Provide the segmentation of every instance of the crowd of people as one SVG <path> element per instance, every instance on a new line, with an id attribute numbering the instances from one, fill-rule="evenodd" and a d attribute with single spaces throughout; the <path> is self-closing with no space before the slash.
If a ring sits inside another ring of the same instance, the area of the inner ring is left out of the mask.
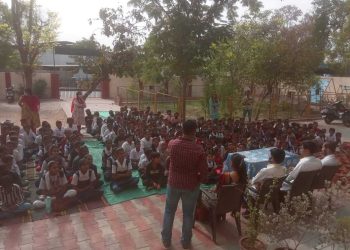
<path id="1" fill-rule="evenodd" d="M 62 120 L 53 125 L 43 121 L 37 130 L 33 132 L 33 123 L 24 117 L 19 126 L 7 121 L 1 124 L 0 169 L 0 193 L 1 205 L 0 216 L 8 216 L 26 211 L 33 205 L 40 207 L 46 204 L 45 200 L 48 196 L 52 198 L 52 211 L 60 211 L 75 204 L 100 197 L 103 193 L 101 187 L 103 180 L 110 183 L 111 190 L 117 195 L 127 189 L 137 188 L 140 180 L 147 190 L 165 188 L 169 180 L 169 172 L 171 168 L 171 141 L 184 137 L 184 126 L 178 114 L 170 111 L 153 113 L 148 106 L 144 111 L 133 107 L 122 107 L 118 112 L 110 111 L 108 117 L 102 118 L 97 111 L 93 113 L 87 108 L 83 117 L 81 113 L 87 105 L 78 95 L 72 107 L 73 117 L 68 118 L 64 128 Z M 203 150 L 206 172 L 203 182 L 209 184 L 217 184 L 217 191 L 222 184 L 237 183 L 248 183 L 247 176 L 243 157 L 235 152 L 271 147 L 276 147 L 271 152 L 271 164 L 261 171 L 253 178 L 252 183 L 258 187 L 266 177 L 279 177 L 286 174 L 282 165 L 285 151 L 299 154 L 304 157 L 287 178 L 291 180 L 301 172 L 310 168 L 317 169 L 322 167 L 321 161 L 312 156 L 323 149 L 327 156 L 323 165 L 333 165 L 336 160 L 334 156 L 335 149 L 341 142 L 341 135 L 331 128 L 327 131 L 319 128 L 317 122 L 301 124 L 284 120 L 267 120 L 247 122 L 243 119 L 228 118 L 209 120 L 200 117 L 195 122 L 195 144 Z M 85 124 L 87 133 L 92 135 L 104 145 L 101 154 L 102 166 L 95 166 L 93 158 L 84 142 L 80 127 Z M 30 194 L 24 172 L 27 161 L 36 161 L 38 177 L 36 181 L 37 195 L 36 201 L 32 204 L 27 201 Z M 132 171 L 137 171 L 139 177 L 134 176 Z M 79 123 L 75 121 L 74 117 L 79 117 Z M 100 175 L 98 168 L 103 169 Z"/>

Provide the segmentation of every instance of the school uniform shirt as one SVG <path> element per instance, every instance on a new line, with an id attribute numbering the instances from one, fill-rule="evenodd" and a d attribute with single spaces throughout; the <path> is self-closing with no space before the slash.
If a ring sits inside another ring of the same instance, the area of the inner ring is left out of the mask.
<path id="1" fill-rule="evenodd" d="M 73 132 L 78 130 L 77 125 L 73 124 L 72 127 L 69 127 L 69 126 L 63 129 L 66 131 L 67 129 L 67 131 L 71 131 L 73 134 Z"/>
<path id="2" fill-rule="evenodd" d="M 106 130 L 108 130 L 107 123 L 105 123 L 101 126 L 101 130 L 100 135 L 102 138 Z"/>
<path id="3" fill-rule="evenodd" d="M 90 182 L 94 182 L 96 179 L 96 178 L 95 174 L 93 170 L 89 169 L 85 174 L 83 173 L 79 170 L 79 176 L 76 172 L 73 176 L 71 183 L 73 186 L 77 186 L 80 180 L 81 181 L 85 181 L 90 180 Z"/>
<path id="4" fill-rule="evenodd" d="M 146 156 L 145 154 L 142 154 L 139 161 L 138 167 L 141 168 L 146 168 L 146 167 L 150 162 Z"/>
<path id="5" fill-rule="evenodd" d="M 131 172 L 132 168 L 130 161 L 126 161 L 128 160 L 126 159 L 125 158 L 122 164 L 117 160 L 115 160 L 112 164 L 112 174 L 121 173 L 122 173 L 126 172 L 130 170 Z"/>
<path id="6" fill-rule="evenodd" d="M 140 159 L 143 154 L 143 150 L 141 148 L 138 152 L 136 149 L 137 148 L 135 148 L 131 150 L 130 153 L 130 160 L 140 160 Z"/>
<path id="7" fill-rule="evenodd" d="M 59 128 L 55 128 L 53 132 L 53 136 L 55 137 L 62 138 L 66 135 L 64 135 L 65 130 L 64 128 L 60 128 L 59 130 Z"/>
<path id="8" fill-rule="evenodd" d="M 124 151 L 126 154 L 127 155 L 130 157 L 130 153 L 133 148 L 135 147 L 133 141 L 131 144 L 127 141 L 125 141 L 122 145 L 122 147 Z"/>
<path id="9" fill-rule="evenodd" d="M 152 146 L 152 141 L 151 137 L 148 141 L 145 137 L 141 139 L 140 143 L 141 145 L 141 149 L 149 148 L 149 150 Z"/>
<path id="10" fill-rule="evenodd" d="M 337 157 L 333 154 L 325 156 L 321 161 L 322 163 L 323 168 L 324 167 L 335 167 L 340 165 L 340 164 L 336 158 Z"/>
<path id="11" fill-rule="evenodd" d="M 331 135 L 327 135 L 325 139 L 326 142 L 336 142 L 336 138 L 335 134 Z"/>
<path id="12" fill-rule="evenodd" d="M 66 177 L 63 173 L 63 175 L 60 174 L 53 176 L 52 177 L 48 171 L 41 179 L 39 186 L 39 190 L 45 190 L 50 191 L 51 189 L 59 187 L 67 184 L 68 182 Z"/>
<path id="13" fill-rule="evenodd" d="M 313 156 L 309 156 L 301 159 L 294 169 L 290 172 L 286 179 L 286 180 L 290 182 L 294 181 L 297 177 L 299 173 L 304 172 L 309 172 L 318 170 L 322 168 L 322 161 Z M 286 191 L 290 190 L 291 186 L 287 183 L 285 181 L 282 186 L 281 190 Z"/>
<path id="14" fill-rule="evenodd" d="M 20 186 L 16 184 L 12 184 L 12 188 L 11 186 L 9 190 L 4 190 L 6 189 L 1 186 L 0 187 L 0 194 L 1 208 L 4 209 L 20 205 L 22 202 L 23 204 L 24 199 L 22 190 Z"/>
<path id="15" fill-rule="evenodd" d="M 254 185 L 258 183 L 263 183 L 264 180 L 274 178 L 281 178 L 286 175 L 286 168 L 280 164 L 268 164 L 266 168 L 261 169 L 257 174 L 252 180 L 252 184 Z"/>
<path id="16" fill-rule="evenodd" d="M 40 145 L 42 144 L 42 135 L 40 134 L 36 136 L 35 139 L 35 144 Z"/>
<path id="17" fill-rule="evenodd" d="M 107 128 L 108 129 L 104 130 L 102 137 L 103 142 L 107 142 L 105 141 L 110 140 L 111 140 L 113 143 L 116 138 L 117 137 L 114 131 L 112 129 L 112 131 Z"/>
<path id="18" fill-rule="evenodd" d="M 27 133 L 27 132 L 23 130 L 23 136 L 24 146 L 25 148 L 34 143 L 36 138 L 36 137 L 35 133 L 31 130 Z"/>

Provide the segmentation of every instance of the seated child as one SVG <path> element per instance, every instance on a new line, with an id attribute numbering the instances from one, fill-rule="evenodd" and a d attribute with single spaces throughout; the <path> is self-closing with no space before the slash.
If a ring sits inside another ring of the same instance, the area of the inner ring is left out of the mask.
<path id="1" fill-rule="evenodd" d="M 60 167 L 56 161 L 50 161 L 48 164 L 48 172 L 42 177 L 40 182 L 39 189 L 37 192 L 40 195 L 45 195 L 55 197 L 52 201 L 52 210 L 56 212 L 63 210 L 69 207 L 75 203 L 74 196 L 76 196 L 76 190 L 68 190 L 68 182 L 66 177 L 64 173 L 62 172 Z"/>
<path id="2" fill-rule="evenodd" d="M 62 128 L 62 122 L 60 121 L 56 121 L 56 127 L 53 132 L 53 136 L 57 143 L 59 143 L 64 139 L 65 135 L 65 130 L 66 129 Z"/>
<path id="3" fill-rule="evenodd" d="M 85 112 L 86 113 L 85 120 L 86 132 L 90 134 L 91 134 L 92 130 L 93 116 L 90 109 L 86 109 Z"/>
<path id="4" fill-rule="evenodd" d="M 27 212 L 31 207 L 31 203 L 25 202 L 23 192 L 21 187 L 17 184 L 16 184 L 14 179 L 12 175 L 4 175 L 0 177 L 0 219 L 9 218 L 18 214 Z"/>
<path id="5" fill-rule="evenodd" d="M 96 177 L 95 173 L 90 167 L 90 162 L 87 158 L 83 158 L 79 160 L 79 170 L 74 174 L 72 179 L 71 184 L 73 187 L 77 192 L 77 199 L 83 202 L 99 198 L 103 193 L 103 191 L 101 191 L 99 187 L 101 186 L 97 178 Z"/>
<path id="6" fill-rule="evenodd" d="M 102 152 L 102 170 L 104 171 L 106 170 L 107 162 L 108 158 L 110 158 L 112 154 L 112 140 L 108 140 L 105 142 L 105 146 Z"/>
<path id="7" fill-rule="evenodd" d="M 114 193 L 118 193 L 126 189 L 131 188 L 137 187 L 139 180 L 140 179 L 136 177 L 132 177 L 132 168 L 129 160 L 126 159 L 124 150 L 121 148 L 114 148 L 113 151 L 111 163 L 112 165 L 111 173 L 111 177 L 112 181 L 110 185 L 111 189 Z"/>
<path id="8" fill-rule="evenodd" d="M 217 165 L 215 161 L 214 160 L 214 156 L 212 152 L 208 152 L 207 155 L 208 174 L 208 176 L 207 184 L 215 184 L 218 180 L 219 176 L 217 172 Z"/>
<path id="9" fill-rule="evenodd" d="M 74 119 L 72 117 L 68 117 L 70 118 L 67 118 L 67 127 L 63 130 L 70 130 L 71 132 L 78 131 L 78 129 L 76 125 L 74 123 Z"/>
<path id="10" fill-rule="evenodd" d="M 167 182 L 164 172 L 164 168 L 161 164 L 160 162 L 161 162 L 160 154 L 156 152 L 152 152 L 151 155 L 151 162 L 147 165 L 145 174 L 143 180 L 143 185 L 147 187 L 147 190 L 153 189 L 157 189 L 158 191 L 161 187 L 165 187 L 165 186 Z"/>
<path id="11" fill-rule="evenodd" d="M 135 148 L 130 151 L 130 159 L 132 166 L 133 169 L 138 169 L 139 164 L 141 156 L 142 156 L 143 152 L 143 149 L 142 151 L 140 143 L 141 142 L 137 141 L 135 143 Z"/>

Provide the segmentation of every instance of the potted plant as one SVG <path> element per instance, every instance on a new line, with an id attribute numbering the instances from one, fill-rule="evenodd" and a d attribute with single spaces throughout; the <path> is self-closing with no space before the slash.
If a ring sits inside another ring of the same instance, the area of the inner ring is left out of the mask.
<path id="1" fill-rule="evenodd" d="M 261 213 L 260 209 L 256 206 L 255 206 L 253 201 L 252 199 L 248 199 L 248 207 L 249 213 L 248 220 L 246 228 L 246 236 L 241 238 L 239 242 L 240 248 L 240 249 L 245 250 L 265 250 L 266 248 L 265 244 L 260 240 L 259 241 L 258 236 L 260 233 L 262 228 L 261 217 Z"/>
<path id="2" fill-rule="evenodd" d="M 305 229 L 310 218 L 312 213 L 310 209 L 310 202 L 309 198 L 305 195 L 298 197 L 293 197 L 291 200 L 287 194 L 285 201 L 281 205 L 280 210 L 278 214 L 272 213 L 274 214 L 261 214 L 261 220 L 264 225 L 262 228 L 262 233 L 266 234 L 266 237 L 269 243 L 279 246 L 275 250 L 295 250 L 298 248 L 305 238 Z"/>

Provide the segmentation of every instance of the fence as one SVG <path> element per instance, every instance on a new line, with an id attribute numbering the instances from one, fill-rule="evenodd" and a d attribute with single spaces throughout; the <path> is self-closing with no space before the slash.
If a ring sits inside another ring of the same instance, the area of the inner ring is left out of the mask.
<path id="1" fill-rule="evenodd" d="M 140 109 L 144 109 L 149 106 L 153 112 L 163 111 L 163 112 L 169 109 L 175 111 L 179 112 L 179 97 L 170 95 L 155 91 L 154 92 L 142 90 L 137 90 L 125 87 L 118 87 L 117 91 L 116 100 L 115 100 L 118 105 L 122 105 L 135 106 Z"/>

